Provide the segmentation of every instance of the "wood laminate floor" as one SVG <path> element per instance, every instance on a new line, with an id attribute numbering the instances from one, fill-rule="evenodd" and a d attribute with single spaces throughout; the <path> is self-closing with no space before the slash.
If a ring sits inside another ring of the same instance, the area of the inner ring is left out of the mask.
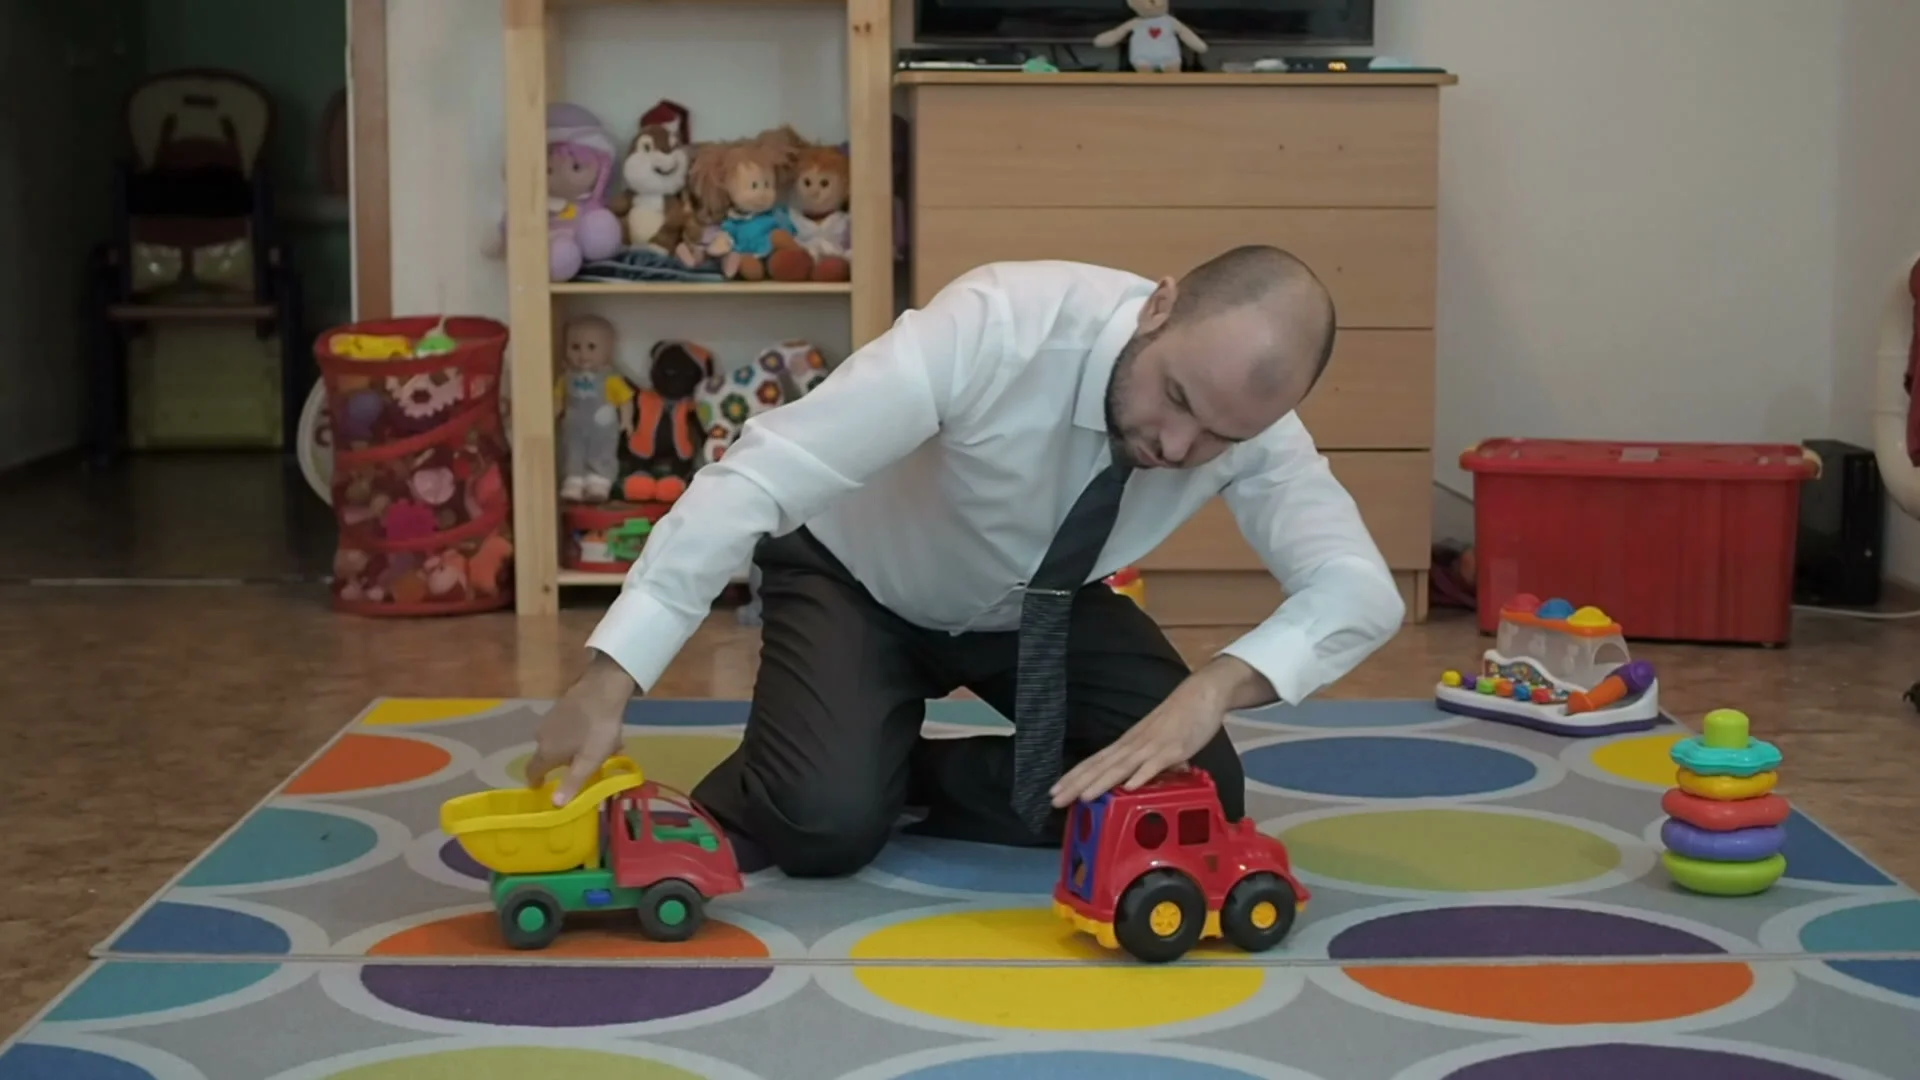
<path id="1" fill-rule="evenodd" d="M 318 584 L 182 584 L 176 579 L 296 577 L 310 572 L 326 541 L 276 465 L 226 461 L 201 471 L 167 462 L 150 469 L 176 492 L 160 500 L 138 476 L 42 477 L 0 488 L 0 581 L 142 575 L 177 580 L 164 586 L 0 585 L 0 893 L 0 1035 L 11 1032 L 84 967 L 86 951 L 376 696 L 555 696 L 583 662 L 581 647 L 607 597 L 579 597 L 556 619 L 520 620 L 509 614 L 426 621 L 374 621 L 333 615 Z M 1900 698 L 1920 674 L 1920 621 L 1870 622 L 1806 615 L 1790 649 L 1647 647 L 1636 650 L 1657 664 L 1669 708 L 1689 722 L 1715 706 L 1741 707 L 1785 753 L 1781 791 L 1893 873 L 1920 883 L 1920 718 Z M 1328 694 L 1343 697 L 1423 697 L 1443 668 L 1470 664 L 1487 644 L 1463 615 L 1441 612 L 1429 625 L 1408 628 Z M 757 634 L 717 613 L 668 672 L 658 696 L 740 698 L 748 695 L 757 662 Z M 1234 637 L 1233 631 L 1178 631 L 1175 642 L 1190 659 L 1202 659 Z M 114 509 L 116 499 L 134 499 L 144 510 Z M 59 522 L 45 531 L 22 522 Z"/>

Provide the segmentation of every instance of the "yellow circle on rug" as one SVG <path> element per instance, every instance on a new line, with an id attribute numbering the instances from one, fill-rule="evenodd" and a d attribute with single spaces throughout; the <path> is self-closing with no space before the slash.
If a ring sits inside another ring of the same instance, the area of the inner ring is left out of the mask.
<path id="1" fill-rule="evenodd" d="M 1686 736 L 1683 732 L 1631 737 L 1607 743 L 1594 749 L 1589 759 L 1598 770 L 1626 780 L 1662 788 L 1673 787 L 1677 768 L 1671 758 L 1672 748 Z"/>
<path id="2" fill-rule="evenodd" d="M 712 769 L 738 746 L 741 736 L 736 732 L 717 732 L 709 734 L 644 734 L 627 736 L 624 741 L 625 754 L 639 764 L 646 778 L 688 794 Z M 515 757 L 506 767 L 507 775 L 516 782 L 524 782 L 526 766 L 531 754 Z"/>
<path id="3" fill-rule="evenodd" d="M 1681 791 L 1703 798 L 1718 801 L 1738 801 L 1765 795 L 1777 785 L 1778 776 L 1775 770 L 1744 777 L 1718 775 L 1703 776 L 1684 769 L 1676 769 L 1676 782 Z"/>
<path id="4" fill-rule="evenodd" d="M 1615 843 L 1571 824 L 1524 815 L 1463 808 L 1357 811 L 1313 819 L 1287 829 L 1278 837 L 1288 846 L 1295 868 L 1335 880 L 1379 887 L 1442 892 L 1493 892 L 1565 886 L 1597 878 L 1618 868 L 1624 856 Z"/>
<path id="5" fill-rule="evenodd" d="M 497 707 L 503 703 L 501 699 L 404 698 L 383 700 L 377 703 L 360 721 L 361 726 L 401 726 L 433 723 L 459 719 Z"/>
<path id="6" fill-rule="evenodd" d="M 941 914 L 902 922 L 877 930 L 855 944 L 848 955 L 855 961 L 969 961 L 988 966 L 856 967 L 855 976 L 868 992 L 893 1005 L 938 1018 L 990 1027 L 1043 1031 L 1101 1031 L 1126 1030 L 1188 1022 L 1240 1006 L 1260 991 L 1267 977 L 1259 967 L 1142 966 L 1123 953 L 1109 952 L 1046 909 L 1008 909 Z M 1071 961 L 1060 967 L 990 966 L 993 962 L 1022 963 L 1037 961 Z M 1234 955 L 1229 948 L 1210 942 L 1190 955 Z"/>
<path id="7" fill-rule="evenodd" d="M 566 1077 L 570 1080 L 702 1080 L 698 1073 L 644 1058 L 594 1050 L 528 1046 L 501 1046 L 441 1051 L 371 1063 L 328 1075 L 327 1080 L 473 1080 L 478 1077 Z"/>

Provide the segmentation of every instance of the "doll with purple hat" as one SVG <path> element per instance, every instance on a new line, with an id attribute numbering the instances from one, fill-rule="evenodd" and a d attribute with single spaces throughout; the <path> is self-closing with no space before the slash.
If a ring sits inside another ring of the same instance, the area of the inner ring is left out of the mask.
<path id="1" fill-rule="evenodd" d="M 573 279 L 585 263 L 614 256 L 621 249 L 623 237 L 620 221 L 607 205 L 617 176 L 615 143 L 607 129 L 589 110 L 573 104 L 553 103 L 547 109 L 547 187 L 548 191 L 550 276 L 554 282 Z"/>

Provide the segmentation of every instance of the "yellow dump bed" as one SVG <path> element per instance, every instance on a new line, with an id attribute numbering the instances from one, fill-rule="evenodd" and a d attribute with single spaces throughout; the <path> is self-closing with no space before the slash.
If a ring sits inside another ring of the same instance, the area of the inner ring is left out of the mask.
<path id="1" fill-rule="evenodd" d="M 555 807 L 552 801 L 559 774 L 538 789 L 527 787 L 486 791 L 453 798 L 441 806 L 441 829 L 457 841 L 477 863 L 496 872 L 508 874 L 551 873 L 600 865 L 600 808 L 605 800 L 644 782 L 638 765 L 626 757 L 614 757 L 604 764 L 591 782 L 564 807 Z"/>

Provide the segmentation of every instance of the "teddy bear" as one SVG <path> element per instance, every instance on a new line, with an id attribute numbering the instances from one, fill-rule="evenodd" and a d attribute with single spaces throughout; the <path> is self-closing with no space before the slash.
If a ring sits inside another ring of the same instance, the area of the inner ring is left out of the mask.
<path id="1" fill-rule="evenodd" d="M 620 492 L 626 501 L 672 503 L 684 493 L 695 469 L 704 435 L 695 411 L 694 396 L 711 365 L 711 355 L 703 348 L 688 341 L 657 341 L 650 351 L 649 387 L 635 395 Z"/>
<path id="2" fill-rule="evenodd" d="M 1207 51 L 1207 43 L 1170 13 L 1170 0 L 1127 0 L 1135 17 L 1095 37 L 1093 43 L 1098 48 L 1112 47 L 1124 38 L 1128 41 L 1127 55 L 1130 65 L 1136 72 L 1178 72 L 1183 64 L 1179 45 L 1183 43 L 1197 54 Z"/>
<path id="3" fill-rule="evenodd" d="M 777 252 L 792 250 L 803 256 L 806 269 L 812 265 L 795 240 L 793 219 L 783 199 L 802 140 L 785 126 L 746 140 L 701 145 L 695 152 L 689 171 L 689 183 L 700 225 L 697 235 L 677 246 L 675 254 L 684 265 L 695 268 L 710 259 L 719 259 L 721 272 L 731 280 L 806 280 L 805 268 L 796 273 L 783 261 L 781 275 L 772 274 L 768 261 Z"/>
<path id="4" fill-rule="evenodd" d="M 850 217 L 846 208 L 850 185 L 850 169 L 847 155 L 837 147 L 811 146 L 799 151 L 792 188 L 794 234 L 800 250 L 776 252 L 772 258 L 774 277 L 796 274 L 818 281 L 844 282 L 850 279 L 851 236 Z"/>
<path id="5" fill-rule="evenodd" d="M 685 108 L 665 99 L 641 116 L 640 126 L 621 169 L 628 190 L 621 196 L 619 210 L 624 220 L 626 245 L 631 249 L 645 249 L 668 255 L 687 237 L 694 224 L 692 204 L 686 189 L 691 157 L 689 116 Z"/>

